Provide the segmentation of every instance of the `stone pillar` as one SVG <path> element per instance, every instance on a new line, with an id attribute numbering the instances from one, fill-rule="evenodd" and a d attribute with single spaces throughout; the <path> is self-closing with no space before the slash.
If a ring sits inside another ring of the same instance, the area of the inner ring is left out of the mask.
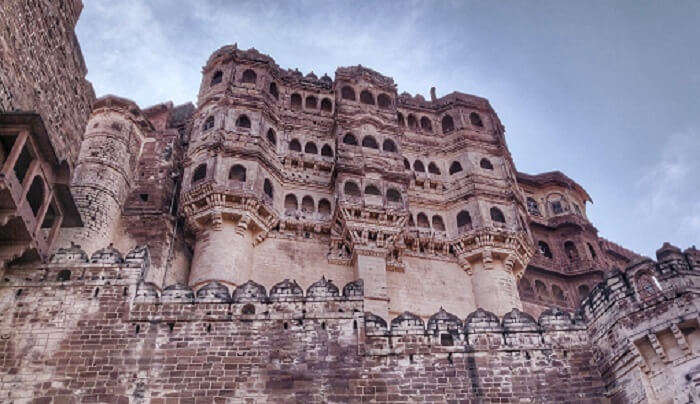
<path id="1" fill-rule="evenodd" d="M 387 320 L 389 315 L 389 300 L 387 290 L 386 261 L 385 256 L 378 256 L 375 254 L 364 254 L 361 249 L 357 254 L 354 264 L 355 268 L 355 279 L 363 279 L 364 283 L 364 309 Z"/>
<path id="2" fill-rule="evenodd" d="M 82 228 L 62 229 L 55 247 L 68 247 L 73 242 L 79 245 L 89 255 L 113 242 L 118 236 L 117 229 L 123 206 L 129 191 L 131 181 L 140 152 L 142 136 L 140 131 L 133 122 L 131 115 L 135 104 L 129 102 L 126 109 L 118 100 L 110 104 L 110 97 L 99 100 L 88 123 L 71 184 L 71 190 L 84 224 Z"/>
<path id="3" fill-rule="evenodd" d="M 235 286 L 243 284 L 250 279 L 253 249 L 253 237 L 251 233 L 240 225 L 229 221 L 224 221 L 220 225 L 204 229 L 198 232 L 194 250 L 189 280 L 188 284 L 194 288 L 213 281 L 223 282 Z"/>
<path id="4" fill-rule="evenodd" d="M 476 305 L 501 317 L 515 308 L 522 311 L 522 305 L 517 287 L 517 282 L 516 277 L 512 272 L 507 270 L 503 261 L 494 259 L 491 263 L 485 265 L 482 261 L 472 264 L 473 281 L 472 279 L 473 291 Z"/>

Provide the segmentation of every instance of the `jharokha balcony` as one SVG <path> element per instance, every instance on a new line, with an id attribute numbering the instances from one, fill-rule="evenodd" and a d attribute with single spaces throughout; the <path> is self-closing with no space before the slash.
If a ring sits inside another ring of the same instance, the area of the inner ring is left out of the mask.
<path id="1" fill-rule="evenodd" d="M 59 162 L 40 116 L 34 113 L 11 112 L 0 114 L 0 161 L 2 165 L 0 172 L 0 259 L 1 263 L 14 262 L 26 262 L 46 259 L 56 238 L 59 228 L 82 226 L 82 222 L 69 190 L 70 169 L 66 162 Z"/>

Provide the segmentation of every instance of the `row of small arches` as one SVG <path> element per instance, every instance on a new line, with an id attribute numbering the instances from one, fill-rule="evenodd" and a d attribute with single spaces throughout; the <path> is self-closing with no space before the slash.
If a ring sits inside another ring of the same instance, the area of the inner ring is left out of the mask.
<path id="1" fill-rule="evenodd" d="M 302 110 L 302 103 L 306 109 L 318 110 L 319 104 L 318 97 L 311 95 L 307 96 L 304 104 L 302 101 L 302 96 L 296 92 L 291 95 L 290 101 L 291 109 L 296 110 Z M 252 69 L 248 69 L 243 72 L 240 81 L 241 83 L 254 84 L 257 82 L 257 74 Z M 333 106 L 331 99 L 326 97 L 320 101 L 320 109 L 325 112 L 332 112 Z M 219 70 L 213 74 L 210 82 L 210 86 L 214 86 L 221 83 L 223 80 L 223 72 Z M 279 91 L 276 82 L 271 82 L 268 88 L 268 92 L 276 99 L 279 99 Z"/>
<path id="2" fill-rule="evenodd" d="M 525 295 L 535 295 L 542 298 L 552 297 L 556 300 L 562 302 L 566 302 L 567 300 L 566 296 L 562 288 L 555 284 L 551 285 L 551 289 L 546 287 L 545 283 L 540 280 L 534 280 L 534 289 L 528 278 L 523 278 L 520 282 L 520 288 Z M 585 287 L 585 294 L 583 297 L 588 294 L 588 287 L 585 285 L 581 285 Z M 578 293 L 582 293 L 580 289 Z"/>
<path id="3" fill-rule="evenodd" d="M 390 108 L 392 104 L 392 101 L 390 96 L 384 93 L 380 93 L 376 98 L 376 104 L 374 95 L 370 91 L 365 89 L 360 92 L 359 100 L 362 104 L 371 105 L 377 105 L 379 108 L 386 109 Z M 345 100 L 356 101 L 356 94 L 354 89 L 350 86 L 343 86 L 341 89 L 341 98 Z"/>
<path id="4" fill-rule="evenodd" d="M 247 178 L 247 171 L 245 167 L 239 164 L 237 164 L 232 166 L 229 172 L 229 180 L 246 183 Z M 207 163 L 201 163 L 193 171 L 191 182 L 193 185 L 205 179 L 207 175 Z M 270 180 L 266 178 L 263 185 L 263 191 L 269 198 L 273 198 L 274 193 L 274 189 Z"/>
<path id="5" fill-rule="evenodd" d="M 397 115 L 397 119 L 399 127 L 407 127 L 412 130 L 419 130 L 430 133 L 433 132 L 432 122 L 430 118 L 426 116 L 422 116 L 419 121 L 414 114 L 409 114 L 406 119 L 402 113 L 398 112 Z M 449 133 L 455 129 L 454 120 L 451 115 L 447 114 L 441 118 L 442 133 Z M 470 122 L 474 127 L 484 127 L 483 122 L 479 114 L 475 112 L 471 112 L 469 116 Z"/>
<path id="6" fill-rule="evenodd" d="M 249 117 L 245 114 L 241 114 L 236 121 L 236 127 L 247 129 L 251 129 L 251 122 Z M 215 125 L 215 120 L 214 116 L 210 116 L 206 118 L 202 127 L 202 131 L 207 131 L 213 129 Z"/>
<path id="7" fill-rule="evenodd" d="M 331 214 L 331 204 L 328 199 L 324 198 L 320 199 L 317 208 L 313 196 L 306 195 L 302 198 L 301 207 L 301 211 L 305 213 L 312 213 L 317 212 L 322 215 L 327 216 Z M 291 193 L 285 196 L 284 207 L 287 214 L 294 212 L 299 210 L 299 206 L 297 196 Z"/>
<path id="8" fill-rule="evenodd" d="M 350 180 L 345 182 L 343 190 L 345 195 L 356 197 L 361 197 L 362 193 L 359 187 L 356 182 Z M 388 188 L 386 192 L 386 197 L 389 202 L 401 202 L 402 200 L 401 192 L 395 188 Z M 364 195 L 378 196 L 382 196 L 382 193 L 378 187 L 373 184 L 370 184 L 365 187 L 364 191 Z"/>
<path id="9" fill-rule="evenodd" d="M 433 215 L 432 220 L 428 220 L 428 215 L 423 212 L 419 212 L 416 217 L 415 223 L 411 214 L 408 225 L 409 227 L 430 228 L 439 231 L 445 231 L 445 225 L 441 215 Z M 472 219 L 470 213 L 465 210 L 461 210 L 456 216 L 456 221 L 458 229 L 470 228 L 472 225 Z M 494 222 L 505 223 L 505 216 L 501 210 L 495 206 L 490 209 L 490 217 Z"/>
<path id="10" fill-rule="evenodd" d="M 370 135 L 366 135 L 362 140 L 362 147 L 365 147 L 373 149 L 379 149 L 379 145 L 376 139 Z M 385 139 L 382 145 L 382 150 L 386 152 L 390 152 L 394 153 L 398 151 L 397 147 L 393 140 L 389 139 Z M 342 138 L 343 143 L 349 145 L 354 146 L 358 146 L 358 142 L 356 137 L 353 134 L 349 133 Z"/>
<path id="11" fill-rule="evenodd" d="M 575 261 L 579 260 L 579 253 L 573 241 L 569 240 L 564 243 L 564 250 L 567 257 L 570 261 Z M 544 256 L 550 259 L 553 259 L 553 254 L 549 246 L 546 242 L 540 240 L 538 243 L 538 248 L 540 253 Z M 588 248 L 591 256 L 594 260 L 597 256 L 594 247 L 590 243 L 586 243 Z"/>
<path id="12" fill-rule="evenodd" d="M 310 141 L 305 144 L 304 149 L 304 153 L 309 154 L 318 154 L 318 147 L 314 142 Z M 290 151 L 298 152 L 302 152 L 301 142 L 295 138 L 290 141 L 289 146 Z M 328 144 L 324 144 L 321 150 L 321 155 L 327 157 L 333 157 L 333 149 Z"/>
<path id="13" fill-rule="evenodd" d="M 448 171 L 450 175 L 463 171 L 461 163 L 457 161 L 453 161 L 450 166 Z M 441 175 L 441 171 L 435 162 L 430 162 L 428 165 L 427 172 L 433 174 L 437 175 Z M 424 164 L 421 160 L 415 160 L 413 164 L 413 171 L 418 172 L 426 172 Z M 480 167 L 484 169 L 493 170 L 493 166 L 491 162 L 486 158 L 482 158 L 480 162 Z M 411 170 L 411 165 L 409 161 L 404 157 L 404 168 L 407 170 Z"/>

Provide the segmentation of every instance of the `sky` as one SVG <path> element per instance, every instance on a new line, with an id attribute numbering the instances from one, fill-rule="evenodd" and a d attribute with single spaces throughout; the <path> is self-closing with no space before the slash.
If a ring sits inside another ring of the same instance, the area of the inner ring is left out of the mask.
<path id="1" fill-rule="evenodd" d="M 361 64 L 394 78 L 400 92 L 429 96 L 429 87 L 436 86 L 438 97 L 456 90 L 488 98 L 506 128 L 506 139 L 518 171 L 533 173 L 560 170 L 583 186 L 595 202 L 588 205 L 588 216 L 602 236 L 650 258 L 665 240 L 684 249 L 700 242 L 700 2 L 696 1 L 412 1 L 272 1 L 87 0 L 76 30 L 88 68 L 88 76 L 98 95 L 113 94 L 129 98 L 144 107 L 170 100 L 176 103 L 195 102 L 201 79 L 201 69 L 212 52 L 224 45 L 236 43 L 243 49 L 253 47 L 273 57 L 279 66 L 333 77 L 336 67 Z"/>

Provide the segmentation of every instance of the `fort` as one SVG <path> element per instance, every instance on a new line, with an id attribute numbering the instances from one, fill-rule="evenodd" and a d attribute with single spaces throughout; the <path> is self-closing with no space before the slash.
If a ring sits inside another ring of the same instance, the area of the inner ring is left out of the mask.
<path id="1" fill-rule="evenodd" d="M 220 48 L 205 63 L 196 105 L 165 102 L 145 109 L 128 99 L 112 95 L 95 98 L 74 30 L 83 5 L 79 0 L 55 2 L 9 0 L 0 6 L 0 20 L 5 21 L 0 40 L 0 381 L 0 399 L 5 402 L 141 402 L 164 403 L 249 402 L 516 402 L 686 403 L 700 400 L 700 332 L 698 325 L 700 250 L 663 244 L 652 261 L 601 237 L 585 212 L 591 198 L 582 186 L 559 171 L 533 175 L 517 171 L 507 146 L 505 128 L 487 99 L 458 92 L 439 97 L 433 88 L 428 99 L 399 92 L 393 79 L 364 66 L 338 67 L 333 78 L 279 67 L 269 55 L 231 45 Z"/>

